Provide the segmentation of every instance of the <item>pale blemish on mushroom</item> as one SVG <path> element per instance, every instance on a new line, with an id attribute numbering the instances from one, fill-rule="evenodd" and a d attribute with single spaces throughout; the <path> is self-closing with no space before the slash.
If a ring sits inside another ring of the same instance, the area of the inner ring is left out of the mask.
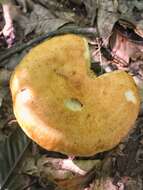
<path id="1" fill-rule="evenodd" d="M 131 102 L 135 104 L 137 103 L 137 100 L 132 90 L 127 90 L 124 95 L 125 95 L 127 101 Z"/>
<path id="2" fill-rule="evenodd" d="M 24 88 L 22 89 L 21 89 L 18 95 L 18 97 L 19 97 L 21 102 L 26 103 L 32 99 L 32 94 L 30 90 L 25 88 Z"/>
<path id="3" fill-rule="evenodd" d="M 70 99 L 65 100 L 64 105 L 65 103 L 65 107 L 72 111 L 76 111 L 74 112 L 78 111 L 81 111 L 83 107 L 83 105 L 79 100 L 74 98 L 70 98 Z"/>

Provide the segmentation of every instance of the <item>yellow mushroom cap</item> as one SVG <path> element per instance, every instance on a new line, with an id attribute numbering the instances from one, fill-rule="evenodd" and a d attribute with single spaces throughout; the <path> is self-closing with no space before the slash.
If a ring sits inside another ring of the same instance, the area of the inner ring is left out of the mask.
<path id="1" fill-rule="evenodd" d="M 14 112 L 18 122 L 26 134 L 37 143 L 46 149 L 61 152 L 69 155 L 88 156 L 113 148 L 125 137 L 133 126 L 139 112 L 140 100 L 137 88 L 131 76 L 122 71 L 117 71 L 96 77 L 90 70 L 90 59 L 88 45 L 86 39 L 76 35 L 69 34 L 61 36 L 55 37 L 44 42 L 35 47 L 27 54 L 16 68 L 11 78 L 10 85 L 12 95 Z"/>

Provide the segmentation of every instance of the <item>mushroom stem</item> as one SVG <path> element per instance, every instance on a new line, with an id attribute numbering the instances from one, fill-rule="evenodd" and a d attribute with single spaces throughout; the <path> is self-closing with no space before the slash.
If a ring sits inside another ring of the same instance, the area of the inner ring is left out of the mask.
<path id="1" fill-rule="evenodd" d="M 73 158 L 75 158 L 73 156 L 69 156 L 69 158 L 67 159 L 63 159 L 60 164 L 61 168 L 61 169 L 68 170 L 74 173 L 81 175 L 85 175 L 86 173 L 87 172 L 81 169 L 73 162 Z"/>

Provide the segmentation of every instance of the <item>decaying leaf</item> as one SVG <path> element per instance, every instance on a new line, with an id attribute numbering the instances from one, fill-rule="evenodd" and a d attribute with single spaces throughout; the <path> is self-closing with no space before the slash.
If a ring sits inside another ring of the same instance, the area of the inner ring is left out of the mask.
<path id="1" fill-rule="evenodd" d="M 16 167 L 23 155 L 25 151 L 28 147 L 30 143 L 30 142 L 29 138 L 26 137 L 23 132 L 19 129 L 17 129 L 14 133 L 5 139 L 5 141 L 0 143 L 0 183 L 1 189 L 8 188 L 9 184 L 11 184 L 11 180 L 13 180 L 11 177 L 16 168 Z"/>

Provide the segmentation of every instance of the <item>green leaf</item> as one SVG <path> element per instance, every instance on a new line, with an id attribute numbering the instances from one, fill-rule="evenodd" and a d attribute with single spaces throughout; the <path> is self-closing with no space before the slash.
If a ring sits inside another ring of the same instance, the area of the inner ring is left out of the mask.
<path id="1" fill-rule="evenodd" d="M 9 184 L 11 187 L 10 183 L 11 177 L 13 174 L 15 170 L 25 151 L 28 147 L 29 146 L 31 141 L 23 132 L 20 128 L 19 126 L 14 132 L 14 133 L 5 139 L 5 141 L 1 142 L 0 145 L 0 187 L 1 187 L 0 189 L 3 190 L 6 188 L 9 190 L 15 190 L 12 188 L 8 188 Z"/>

